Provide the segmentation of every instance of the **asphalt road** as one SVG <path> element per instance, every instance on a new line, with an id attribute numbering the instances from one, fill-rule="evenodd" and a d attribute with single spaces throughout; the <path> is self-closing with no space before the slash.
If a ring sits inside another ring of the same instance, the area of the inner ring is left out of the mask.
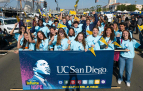
<path id="1" fill-rule="evenodd" d="M 10 91 L 10 89 L 15 88 L 22 88 L 21 76 L 20 72 L 20 68 L 19 55 L 17 54 L 12 53 L 8 53 L 8 54 L 4 56 L 0 56 L 0 91 Z M 120 85 L 117 84 L 117 82 L 116 78 L 118 74 L 118 69 L 114 69 L 113 75 L 112 86 L 117 86 L 122 88 L 118 89 L 96 89 L 98 91 L 117 91 L 115 90 L 122 91 L 143 91 L 143 59 L 137 52 L 136 55 L 134 59 L 134 63 L 132 75 L 131 80 L 131 86 L 130 88 L 125 85 L 125 82 L 121 82 L 123 83 Z M 80 89 L 80 91 L 94 91 L 95 89 L 84 89 L 86 90 Z M 66 91 L 64 90 L 46 90 L 49 91 Z M 34 90 L 37 91 L 41 91 L 39 90 Z M 76 91 L 75 89 L 74 91 Z"/>

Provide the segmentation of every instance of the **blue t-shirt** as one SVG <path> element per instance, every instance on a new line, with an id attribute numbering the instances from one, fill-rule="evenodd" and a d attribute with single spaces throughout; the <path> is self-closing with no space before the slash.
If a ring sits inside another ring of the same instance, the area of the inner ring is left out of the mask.
<path id="1" fill-rule="evenodd" d="M 77 41 L 73 41 L 71 44 L 71 50 L 76 51 L 84 51 L 84 46 L 82 45 L 83 44 Z M 88 51 L 88 48 L 87 43 L 85 47 Z"/>
<path id="2" fill-rule="evenodd" d="M 76 37 L 78 34 L 78 33 L 82 32 L 82 27 L 76 27 L 78 28 L 74 28 L 75 34 Z"/>
<path id="3" fill-rule="evenodd" d="M 36 51 L 48 51 L 48 47 L 49 39 L 44 39 L 46 40 L 41 40 L 41 42 L 38 50 L 36 47 Z M 37 44 L 37 39 L 35 39 L 35 43 Z"/>
<path id="4" fill-rule="evenodd" d="M 115 38 L 110 42 L 112 43 L 108 44 L 108 48 L 106 49 L 104 48 L 103 50 L 114 50 L 114 46 L 113 41 L 116 41 L 116 38 Z M 110 37 L 105 37 L 107 38 L 104 38 L 106 42 L 107 43 L 110 39 Z M 104 43 L 100 41 L 100 45 L 104 45 Z"/>
<path id="5" fill-rule="evenodd" d="M 62 51 L 66 49 L 68 49 L 68 44 L 69 46 L 68 41 L 68 40 L 69 39 L 65 38 L 61 40 L 61 45 L 55 45 L 54 47 L 54 51 Z"/>
<path id="6" fill-rule="evenodd" d="M 15 34 L 14 38 L 18 41 L 20 34 L 19 33 L 15 33 Z M 24 36 L 23 36 L 20 41 L 20 44 L 22 44 L 24 39 Z"/>
<path id="7" fill-rule="evenodd" d="M 71 42 L 75 40 L 75 36 L 69 36 L 69 39 Z"/>
<path id="8" fill-rule="evenodd" d="M 35 29 L 36 33 L 35 37 L 36 36 L 38 31 L 42 31 L 45 35 L 47 38 L 47 36 L 50 31 L 48 28 L 49 27 L 42 27 L 36 26 Z"/>
<path id="9" fill-rule="evenodd" d="M 48 25 L 47 24 L 51 26 L 53 22 L 52 21 L 48 21 L 48 23 L 44 22 L 43 23 L 44 26 Z"/>
<path id="10" fill-rule="evenodd" d="M 90 45 L 94 45 L 94 47 L 95 45 L 94 50 L 100 50 L 100 43 L 99 39 L 102 37 L 97 35 L 96 37 L 93 37 L 93 35 L 89 35 L 86 40 L 87 40 L 88 46 L 89 48 L 93 46 Z"/>
<path id="11" fill-rule="evenodd" d="M 25 48 L 26 47 L 27 47 L 29 48 L 27 49 L 25 49 L 19 48 L 20 51 L 29 50 L 35 50 L 35 43 L 30 43 L 28 47 L 28 43 L 27 41 Z M 22 46 L 23 45 L 23 41 L 20 45 Z"/>
<path id="12" fill-rule="evenodd" d="M 123 49 L 127 49 L 131 51 L 127 52 L 120 52 L 120 55 L 123 57 L 130 58 L 134 58 L 135 55 L 134 48 L 138 48 L 140 45 L 136 40 L 132 39 L 131 41 L 129 40 L 123 40 L 122 38 L 122 42 L 121 45 Z"/>
<path id="13" fill-rule="evenodd" d="M 104 31 L 104 27 L 102 25 L 101 27 L 97 27 L 99 28 L 99 32 L 98 35 L 100 35 L 102 31 L 103 32 Z"/>

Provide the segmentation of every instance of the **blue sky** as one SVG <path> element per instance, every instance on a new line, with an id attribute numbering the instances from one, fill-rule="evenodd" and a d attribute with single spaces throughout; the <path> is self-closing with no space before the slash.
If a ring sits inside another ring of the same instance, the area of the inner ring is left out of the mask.
<path id="1" fill-rule="evenodd" d="M 95 3 L 95 0 L 79 0 L 78 8 L 90 8 L 92 6 L 100 5 L 105 6 L 108 2 L 108 0 L 99 0 L 99 2 Z M 57 0 L 59 3 L 59 7 L 62 9 L 73 9 L 75 4 L 76 0 Z M 51 9 L 55 9 L 57 5 L 56 6 L 55 0 L 45 0 L 49 3 L 48 4 L 47 7 L 48 5 Z M 122 3 L 126 3 L 127 2 L 128 3 L 135 4 L 135 0 L 121 0 L 117 0 L 117 2 Z M 17 5 L 17 0 L 10 0 L 10 2 L 7 7 L 11 6 L 12 7 L 16 7 Z M 136 0 L 137 1 L 136 4 L 143 4 L 142 0 Z M 4 3 L 0 3 L 0 6 L 4 6 Z M 24 6 L 24 3 L 23 4 Z"/>

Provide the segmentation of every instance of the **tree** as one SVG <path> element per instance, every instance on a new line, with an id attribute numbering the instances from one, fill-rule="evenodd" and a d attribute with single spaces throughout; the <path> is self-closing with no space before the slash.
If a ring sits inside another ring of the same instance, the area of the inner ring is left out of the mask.
<path id="1" fill-rule="evenodd" d="M 123 11 L 126 10 L 126 6 L 124 5 L 118 5 L 117 8 L 117 10 Z"/>
<path id="2" fill-rule="evenodd" d="M 127 8 L 127 11 L 135 11 L 136 9 L 136 5 L 129 5 L 125 8 Z"/>
<path id="3" fill-rule="evenodd" d="M 101 6 L 102 5 L 96 5 L 97 11 L 98 12 L 102 11 Z"/>

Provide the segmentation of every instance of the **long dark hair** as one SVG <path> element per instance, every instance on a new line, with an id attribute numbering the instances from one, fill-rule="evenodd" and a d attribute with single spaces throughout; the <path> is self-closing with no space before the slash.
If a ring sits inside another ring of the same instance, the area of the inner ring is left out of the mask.
<path id="1" fill-rule="evenodd" d="M 78 38 L 79 34 L 80 34 L 84 35 L 83 36 L 82 44 L 85 50 L 86 43 L 84 33 L 80 32 L 80 33 L 78 33 L 77 38 L 76 36 L 75 41 L 78 41 Z"/>
<path id="2" fill-rule="evenodd" d="M 110 40 L 114 40 L 115 34 L 114 33 L 114 29 L 112 27 L 109 27 L 105 28 L 105 29 L 103 33 L 103 38 L 107 37 L 107 36 L 106 32 L 108 28 L 111 29 L 111 33 L 112 32 L 110 36 Z"/>
<path id="3" fill-rule="evenodd" d="M 41 39 L 38 37 L 38 33 L 41 33 L 43 35 L 43 39 L 42 40 L 47 39 L 46 38 L 45 34 L 41 31 L 38 31 L 37 34 L 37 38 L 36 49 L 40 49 L 39 48 L 41 41 Z"/>
<path id="4" fill-rule="evenodd" d="M 27 41 L 24 37 L 22 48 L 22 49 L 26 49 L 25 48 L 28 41 L 28 48 L 29 48 L 29 44 L 30 44 L 29 40 Z M 27 32 L 23 33 L 28 35 L 28 33 Z M 31 36 L 30 36 L 31 38 L 33 37 Z M 30 35 L 31 35 L 31 34 L 30 33 Z"/>
<path id="5" fill-rule="evenodd" d="M 57 35 L 57 41 L 56 45 L 61 45 L 61 38 L 59 34 L 59 30 L 63 30 L 64 34 L 64 37 L 67 38 L 68 38 L 66 33 L 64 29 L 63 28 L 59 28 L 58 31 L 58 35 L 57 33 L 58 37 Z"/>
<path id="6" fill-rule="evenodd" d="M 72 36 L 75 36 L 75 33 L 74 28 L 71 28 L 68 30 L 71 31 L 69 30 L 72 29 L 74 33 L 73 32 Z M 69 32 L 68 34 L 68 36 L 71 36 Z"/>
<path id="7" fill-rule="evenodd" d="M 128 30 L 124 30 L 122 33 L 122 39 L 124 39 L 123 34 L 124 31 L 127 31 L 128 33 L 128 38 L 131 42 L 132 39 L 130 35 L 130 32 Z"/>
<path id="8" fill-rule="evenodd" d="M 26 27 L 24 26 L 20 26 L 19 31 L 20 36 L 22 33 L 22 27 L 24 27 L 25 28 L 25 32 L 26 32 Z"/>

